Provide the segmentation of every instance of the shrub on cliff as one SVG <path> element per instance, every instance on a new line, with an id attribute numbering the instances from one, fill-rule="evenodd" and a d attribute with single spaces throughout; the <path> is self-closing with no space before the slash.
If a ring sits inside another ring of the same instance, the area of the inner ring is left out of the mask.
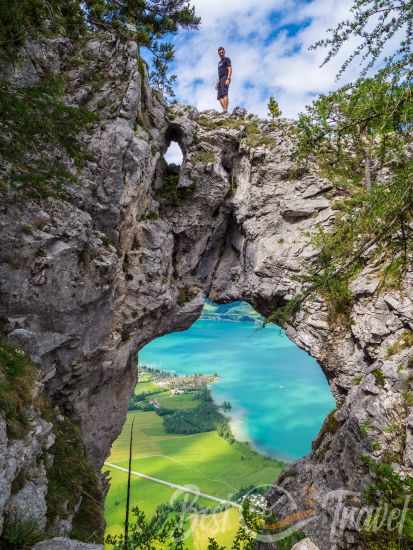
<path id="1" fill-rule="evenodd" d="M 151 48 L 162 35 L 177 33 L 180 28 L 196 28 L 200 22 L 200 18 L 196 16 L 195 11 L 188 0 L 170 0 L 166 3 L 153 0 L 68 0 L 63 3 L 59 0 L 14 0 L 10 2 L 2 2 L 0 6 L 0 40 L 1 46 L 0 57 L 13 59 L 17 50 L 28 40 L 63 35 L 75 39 L 87 32 L 92 32 L 104 29 L 116 33 L 120 38 L 136 40 L 140 44 Z"/>
<path id="2" fill-rule="evenodd" d="M 0 536 L 0 547 L 4 550 L 30 550 L 35 544 L 44 540 L 45 536 L 39 529 L 36 522 L 28 520 L 11 522 L 6 520 L 4 527 L 3 532 Z"/>
<path id="3" fill-rule="evenodd" d="M 318 291 L 326 297 L 337 313 L 344 313 L 351 305 L 351 294 L 348 289 L 349 280 L 373 260 L 380 260 L 382 267 L 382 280 L 384 285 L 396 286 L 411 263 L 413 250 L 411 227 L 413 220 L 413 194 L 411 186 L 413 165 L 409 152 L 413 115 L 413 92 L 411 86 L 390 84 L 383 73 L 378 77 L 335 92 L 314 102 L 305 115 L 301 115 L 298 126 L 298 153 L 302 160 L 312 158 L 335 185 L 336 193 L 341 197 L 334 204 L 337 210 L 335 223 L 328 231 L 320 228 L 313 238 L 314 243 L 320 252 L 313 270 L 308 277 L 309 289 Z"/>
<path id="4" fill-rule="evenodd" d="M 313 243 L 320 253 L 314 267 L 305 279 L 307 291 L 284 311 L 290 315 L 298 310 L 301 302 L 314 293 L 322 294 L 331 306 L 330 311 L 346 320 L 352 304 L 349 282 L 367 264 L 376 261 L 382 265 L 382 285 L 397 286 L 412 263 L 413 196 L 410 184 L 413 172 L 411 152 L 413 109 L 412 63 L 413 37 L 411 30 L 413 23 L 413 13 L 410 2 L 396 2 L 392 0 L 354 0 L 352 10 L 353 16 L 330 31 L 329 37 L 316 43 L 314 47 L 329 47 L 326 63 L 335 56 L 352 36 L 358 36 L 360 43 L 343 64 L 339 77 L 352 61 L 360 57 L 365 66 L 360 79 L 336 91 L 315 100 L 300 117 L 297 126 L 297 145 L 296 156 L 304 167 L 310 163 L 315 163 L 323 174 L 335 184 L 330 197 L 341 197 L 334 204 L 338 211 L 335 223 L 328 231 L 321 229 L 315 236 Z M 390 54 L 374 77 L 365 78 L 366 70 L 371 69 L 383 51 L 388 45 Z M 388 43 L 397 33 L 404 37 L 401 43 Z M 283 312 L 278 312 L 278 318 L 285 319 Z"/>
<path id="5" fill-rule="evenodd" d="M 371 477 L 371 483 L 366 487 L 363 497 L 363 504 L 370 506 L 371 514 L 366 517 L 362 531 L 362 540 L 368 550 L 380 550 L 385 548 L 391 550 L 410 550 L 413 545 L 413 505 L 412 501 L 413 483 L 413 477 L 406 475 L 399 475 L 390 464 L 375 462 L 366 458 Z"/>
<path id="6" fill-rule="evenodd" d="M 51 412 L 56 440 L 50 452 L 53 456 L 53 462 L 49 465 L 47 475 L 48 479 L 47 510 L 48 528 L 52 528 L 57 520 L 73 515 L 71 537 L 86 542 L 99 542 L 103 539 L 104 521 L 103 521 L 101 504 L 103 496 L 101 485 L 95 470 L 88 460 L 78 427 L 69 418 L 58 418 Z"/>
<path id="7" fill-rule="evenodd" d="M 29 427 L 29 408 L 32 403 L 32 397 L 34 385 L 37 375 L 36 370 L 29 358 L 22 350 L 10 344 L 0 340 L 0 412 L 5 417 L 8 437 L 13 438 L 21 438 L 25 434 Z"/>
<path id="8" fill-rule="evenodd" d="M 0 157 L 2 165 L 0 169 L 0 190 L 11 188 L 17 191 L 22 191 L 27 195 L 38 197 L 63 194 L 66 183 L 76 181 L 63 160 L 58 160 L 64 155 L 68 156 L 79 169 L 88 157 L 88 155 L 78 135 L 89 127 L 97 116 L 85 109 L 66 105 L 63 100 L 64 84 L 60 78 L 48 77 L 37 84 L 23 88 L 19 88 L 0 80 Z"/>

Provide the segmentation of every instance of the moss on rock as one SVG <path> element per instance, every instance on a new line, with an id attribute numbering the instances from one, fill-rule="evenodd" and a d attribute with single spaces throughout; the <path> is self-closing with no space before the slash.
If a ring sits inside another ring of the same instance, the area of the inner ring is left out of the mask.
<path id="1" fill-rule="evenodd" d="M 0 339 L 0 411 L 4 416 L 6 421 L 8 438 L 17 439 L 24 437 L 29 428 L 29 421 L 28 410 L 32 402 L 32 398 L 35 381 L 37 377 L 37 371 L 30 359 L 24 351 Z"/>
<path id="2" fill-rule="evenodd" d="M 100 481 L 94 469 L 88 460 L 78 427 L 68 418 L 58 417 L 54 419 L 55 443 L 51 450 L 53 457 L 52 465 L 48 469 L 48 492 L 47 496 L 48 520 L 48 525 L 51 529 L 57 520 L 74 514 L 71 537 L 85 542 L 102 542 L 104 526 L 102 511 L 102 503 L 103 493 Z"/>

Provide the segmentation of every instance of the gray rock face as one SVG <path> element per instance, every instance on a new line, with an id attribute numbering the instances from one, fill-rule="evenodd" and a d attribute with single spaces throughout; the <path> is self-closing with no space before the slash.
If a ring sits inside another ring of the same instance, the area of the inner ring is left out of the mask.
<path id="1" fill-rule="evenodd" d="M 292 550 L 319 550 L 317 546 L 308 538 L 307 538 L 295 544 L 292 548 Z"/>
<path id="2" fill-rule="evenodd" d="M 239 110 L 224 118 L 212 111 L 201 113 L 182 105 L 167 107 L 141 76 L 134 43 L 122 44 L 107 35 L 86 42 L 79 53 L 83 64 L 72 67 L 67 47 L 51 65 L 65 74 L 68 102 L 86 105 L 99 112 L 100 120 L 83 140 L 93 157 L 78 175 L 79 185 L 70 188 L 70 201 L 49 199 L 17 205 L 11 197 L 0 204 L 0 244 L 1 318 L 6 334 L 25 348 L 39 366 L 41 387 L 66 415 L 80 422 L 82 436 L 92 462 L 100 468 L 122 426 L 136 374 L 135 352 L 159 335 L 189 327 L 199 316 L 206 296 L 217 301 L 245 300 L 267 316 L 303 290 L 299 275 L 306 272 L 318 254 L 311 243 L 311 233 L 319 227 L 330 227 L 335 215 L 329 192 L 333 187 L 314 171 L 294 175 L 288 122 L 274 127 Z M 279 482 L 301 509 L 312 510 L 317 521 L 307 523 L 305 531 L 321 550 L 358 547 L 357 530 L 351 523 L 333 534 L 331 526 L 344 489 L 358 494 L 369 478 L 361 457 L 365 453 L 377 459 L 391 455 L 402 473 L 413 473 L 413 436 L 410 407 L 403 396 L 411 383 L 407 347 L 390 356 L 387 348 L 399 340 L 412 322 L 412 274 L 406 276 L 401 290 L 378 294 L 378 266 L 368 266 L 353 283 L 354 305 L 349 326 L 344 327 L 331 321 L 326 304 L 317 297 L 305 303 L 293 322 L 285 327 L 290 338 L 320 362 L 337 402 L 337 411 L 325 424 L 309 456 L 288 468 Z M 18 469 L 9 455 L 14 444 L 30 450 L 31 442 L 9 442 L 0 430 L 0 463 L 6 464 L 6 477 L 0 468 L 0 519 L 22 499 L 10 493 Z M 172 139 L 180 143 L 185 158 L 178 179 L 171 178 L 162 157 Z M 40 505 L 32 507 L 33 515 L 43 516 L 42 490 L 37 488 L 34 473 L 31 485 L 22 490 Z M 284 494 L 277 486 L 270 496 L 280 517 L 289 512 Z M 34 79 L 33 71 L 28 69 L 27 79 Z M 20 83 L 25 74 L 13 75 Z M 32 463 L 36 452 L 29 452 Z"/>
<path id="3" fill-rule="evenodd" d="M 47 480 L 44 462 L 44 456 L 54 443 L 54 437 L 51 424 L 42 420 L 36 412 L 32 410 L 31 423 L 32 427 L 23 440 L 10 440 L 7 435 L 7 429 L 5 419 L 0 413 L 0 532 L 2 531 L 5 515 L 12 521 L 21 521 L 33 519 L 43 528 L 46 524 L 46 506 Z M 18 491 L 12 495 L 13 481 L 20 477 L 24 478 Z"/>
<path id="4" fill-rule="evenodd" d="M 82 543 L 78 541 L 61 537 L 57 537 L 52 539 L 38 543 L 33 548 L 33 550 L 102 550 L 103 546 L 99 545 Z"/>

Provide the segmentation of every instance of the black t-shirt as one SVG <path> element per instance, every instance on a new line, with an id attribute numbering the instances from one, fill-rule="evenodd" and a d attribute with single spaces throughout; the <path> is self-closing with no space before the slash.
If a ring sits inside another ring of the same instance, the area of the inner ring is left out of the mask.
<path id="1" fill-rule="evenodd" d="M 225 58 L 221 59 L 218 65 L 218 75 L 220 80 L 226 78 L 228 75 L 228 67 L 232 66 L 231 65 L 231 59 L 227 57 L 223 57 Z"/>

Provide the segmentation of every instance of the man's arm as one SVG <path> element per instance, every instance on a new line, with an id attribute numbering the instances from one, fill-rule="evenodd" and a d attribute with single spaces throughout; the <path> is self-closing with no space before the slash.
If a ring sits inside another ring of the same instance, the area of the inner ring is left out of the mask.
<path id="1" fill-rule="evenodd" d="M 232 77 L 233 70 L 230 62 L 227 68 L 227 78 L 226 85 L 229 85 L 231 81 Z"/>

